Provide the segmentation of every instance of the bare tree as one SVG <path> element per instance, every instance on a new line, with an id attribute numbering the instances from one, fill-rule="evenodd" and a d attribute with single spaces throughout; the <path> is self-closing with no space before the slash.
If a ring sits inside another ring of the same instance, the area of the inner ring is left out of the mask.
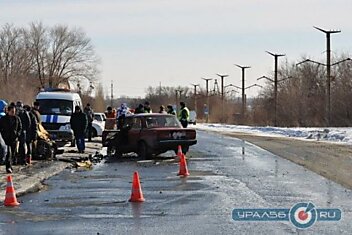
<path id="1" fill-rule="evenodd" d="M 38 23 L 32 23 L 31 22 L 30 27 L 28 32 L 25 32 L 26 37 L 28 41 L 28 46 L 30 49 L 33 56 L 34 63 L 34 67 L 33 70 L 35 71 L 38 78 L 41 86 L 44 87 L 45 85 L 45 60 L 47 52 L 48 46 L 47 28 L 40 22 Z"/>
<path id="2" fill-rule="evenodd" d="M 50 43 L 46 58 L 46 64 L 49 87 L 55 87 L 62 83 L 68 83 L 68 81 L 78 81 L 81 79 L 86 79 L 89 81 L 93 81 L 97 73 L 97 65 L 98 61 L 93 47 L 91 41 L 81 29 L 69 29 L 68 26 L 63 26 L 59 25 L 50 29 L 49 38 Z"/>
<path id="3" fill-rule="evenodd" d="M 3 83 L 7 83 L 13 73 L 19 71 L 17 70 L 18 66 L 18 59 L 15 58 L 19 56 L 22 44 L 20 43 L 21 39 L 21 30 L 16 28 L 13 25 L 7 24 L 2 27 L 0 34 L 0 62 L 1 74 L 3 78 Z"/>

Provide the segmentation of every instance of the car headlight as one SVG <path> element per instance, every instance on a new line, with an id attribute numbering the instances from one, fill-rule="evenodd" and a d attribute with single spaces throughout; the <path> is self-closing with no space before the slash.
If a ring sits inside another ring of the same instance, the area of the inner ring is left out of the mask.
<path id="1" fill-rule="evenodd" d="M 60 125 L 59 131 L 70 131 L 71 129 L 71 127 L 69 123 L 66 124 L 61 126 Z"/>

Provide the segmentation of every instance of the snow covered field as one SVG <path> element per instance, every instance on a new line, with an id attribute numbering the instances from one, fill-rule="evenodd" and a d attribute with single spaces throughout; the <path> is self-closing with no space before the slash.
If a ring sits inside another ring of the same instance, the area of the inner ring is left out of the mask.
<path id="1" fill-rule="evenodd" d="M 292 128 L 274 127 L 268 126 L 264 127 L 258 126 L 227 125 L 228 124 L 208 124 L 200 123 L 195 126 L 190 126 L 200 130 L 221 132 L 224 133 L 232 133 L 237 132 L 263 136 L 289 137 L 290 137 L 302 140 L 313 141 L 325 141 L 337 143 L 346 144 L 352 145 L 352 128 L 316 128 L 312 127 L 306 128 Z"/>

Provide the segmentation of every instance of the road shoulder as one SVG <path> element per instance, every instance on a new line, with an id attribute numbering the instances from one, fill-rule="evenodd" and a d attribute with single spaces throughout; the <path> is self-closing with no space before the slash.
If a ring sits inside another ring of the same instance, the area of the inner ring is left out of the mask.
<path id="1" fill-rule="evenodd" d="M 13 178 L 13 182 L 16 193 L 17 196 L 21 196 L 27 193 L 34 192 L 40 190 L 43 186 L 42 182 L 47 179 L 59 173 L 69 166 L 70 164 L 65 162 L 57 161 L 40 161 L 34 162 L 31 166 L 23 167 L 19 167 L 15 166 L 13 175 L 12 173 Z M 6 174 L 2 174 L 1 189 L 3 189 L 3 193 L 0 195 L 0 199 L 2 202 L 5 198 L 6 180 Z M 6 170 L 2 169 L 2 173 Z"/>
<path id="2" fill-rule="evenodd" d="M 300 165 L 316 173 L 341 185 L 352 190 L 352 150 L 351 146 L 315 141 L 306 141 L 282 137 L 276 137 L 260 136 L 244 133 L 239 133 L 236 132 L 232 133 L 221 133 L 224 135 L 244 140 L 262 148 L 276 155 Z"/>

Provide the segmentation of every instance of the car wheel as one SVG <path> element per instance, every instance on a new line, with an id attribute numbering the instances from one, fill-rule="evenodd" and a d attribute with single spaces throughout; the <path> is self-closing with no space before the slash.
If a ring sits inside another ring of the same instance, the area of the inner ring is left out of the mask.
<path id="1" fill-rule="evenodd" d="M 142 159 L 146 159 L 144 160 L 150 159 L 151 155 L 150 153 L 149 155 L 148 148 L 147 144 L 143 141 L 141 141 L 138 146 L 138 157 Z"/>
<path id="2" fill-rule="evenodd" d="M 182 146 L 182 150 L 183 154 L 186 154 L 189 150 L 189 146 Z M 174 150 L 175 154 L 177 155 L 178 153 L 178 149 Z"/>
<path id="3" fill-rule="evenodd" d="M 114 150 L 114 148 L 109 146 L 108 148 L 107 146 L 107 156 L 109 157 L 113 156 Z"/>

